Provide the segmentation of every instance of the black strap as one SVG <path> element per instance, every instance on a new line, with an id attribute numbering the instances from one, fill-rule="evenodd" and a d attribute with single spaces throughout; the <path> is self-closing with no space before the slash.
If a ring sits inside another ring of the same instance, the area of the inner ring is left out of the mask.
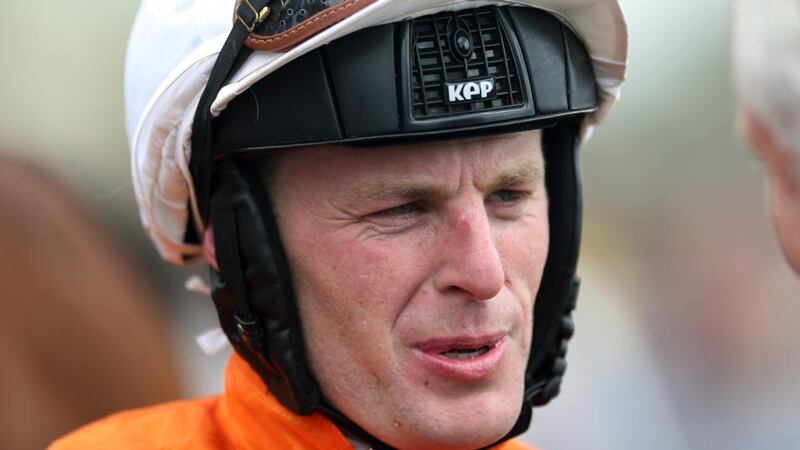
<path id="1" fill-rule="evenodd" d="M 225 210 L 219 209 L 214 212 L 213 223 L 215 233 L 219 238 L 215 243 L 220 270 L 233 293 L 237 301 L 235 316 L 244 320 L 250 320 L 253 316 L 244 281 L 241 257 L 239 253 L 239 244 L 238 240 L 236 210 L 232 209 Z"/>
<path id="2" fill-rule="evenodd" d="M 244 45 L 246 38 L 259 21 L 259 12 L 263 10 L 271 0 L 240 0 L 237 6 L 233 27 L 217 58 L 205 88 L 200 98 L 194 117 L 192 132 L 192 150 L 190 164 L 190 170 L 194 179 L 196 197 L 201 218 L 205 222 L 208 218 L 211 182 L 212 150 L 212 133 L 210 109 L 219 92 L 231 75 L 247 58 L 252 51 Z"/>

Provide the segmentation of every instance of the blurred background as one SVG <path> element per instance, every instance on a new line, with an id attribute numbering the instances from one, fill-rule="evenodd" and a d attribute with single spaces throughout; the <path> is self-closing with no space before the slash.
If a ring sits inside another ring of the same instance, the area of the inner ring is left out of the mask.
<path id="1" fill-rule="evenodd" d="M 764 172 L 735 132 L 735 105 L 729 73 L 730 3 L 726 0 L 651 2 L 621 0 L 630 24 L 630 70 L 621 102 L 584 150 L 585 232 L 580 270 L 584 281 L 576 314 L 577 332 L 570 346 L 569 367 L 560 396 L 548 407 L 535 411 L 533 426 L 525 439 L 545 449 L 797 449 L 800 444 L 800 285 L 782 257 L 765 207 Z M 207 272 L 204 267 L 176 268 L 163 264 L 141 230 L 130 181 L 127 145 L 123 122 L 122 79 L 126 41 L 139 2 L 85 0 L 81 2 L 54 2 L 43 15 L 26 3 L 5 3 L 0 23 L 0 152 L 46 171 L 65 190 L 73 193 L 93 225 L 116 240 L 112 253 L 131 262 L 136 284 L 149 294 L 140 297 L 151 315 L 169 323 L 161 342 L 149 343 L 163 351 L 163 371 L 173 371 L 180 386 L 162 391 L 162 396 L 199 396 L 219 392 L 229 349 L 213 356 L 203 355 L 193 337 L 217 325 L 211 300 L 183 289 L 188 276 Z M 130 334 L 122 325 L 109 350 L 95 349 L 86 357 L 115 360 L 117 350 L 148 349 L 144 343 L 127 340 Z M 50 350 L 78 354 L 87 350 L 68 340 L 50 342 Z M 3 293 L 4 316 L 13 317 L 26 303 Z M 62 337 L 78 331 L 66 315 Z M 0 420 L 26 420 L 22 414 L 2 414 Z M 85 280 L 77 267 L 71 278 L 77 286 Z M 26 348 L 25 338 L 4 347 Z M 66 375 L 53 371 L 51 384 Z M 10 193 L 26 199 L 25 189 Z M 10 407 L 25 410 L 25 401 Z"/>

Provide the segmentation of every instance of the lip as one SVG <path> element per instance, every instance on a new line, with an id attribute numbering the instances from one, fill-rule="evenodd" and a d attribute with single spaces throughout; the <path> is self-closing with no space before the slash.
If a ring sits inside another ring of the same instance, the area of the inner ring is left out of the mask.
<path id="1" fill-rule="evenodd" d="M 472 382 L 482 380 L 491 376 L 497 368 L 502 359 L 505 349 L 506 333 L 500 333 L 479 337 L 462 337 L 440 338 L 429 340 L 416 345 L 412 352 L 422 367 L 434 374 L 447 379 Z M 467 359 L 454 359 L 440 354 L 451 349 L 478 348 L 489 345 L 490 349 L 478 357 Z"/>

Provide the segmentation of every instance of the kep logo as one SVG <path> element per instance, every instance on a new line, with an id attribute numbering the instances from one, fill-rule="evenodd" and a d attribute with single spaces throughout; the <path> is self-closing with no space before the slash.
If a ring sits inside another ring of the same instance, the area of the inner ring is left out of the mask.
<path id="1" fill-rule="evenodd" d="M 486 78 L 488 79 L 473 80 L 451 83 L 446 83 L 447 95 L 448 103 L 457 103 L 479 101 L 490 99 L 496 96 L 495 82 L 494 78 Z"/>

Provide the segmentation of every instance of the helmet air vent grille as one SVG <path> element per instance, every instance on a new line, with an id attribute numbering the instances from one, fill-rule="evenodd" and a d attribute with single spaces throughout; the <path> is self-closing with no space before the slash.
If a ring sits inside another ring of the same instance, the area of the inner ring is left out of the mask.
<path id="1" fill-rule="evenodd" d="M 413 20 L 411 97 L 414 119 L 422 119 L 449 116 L 477 111 L 495 110 L 524 105 L 524 96 L 516 62 L 504 28 L 495 8 L 486 7 L 455 12 L 446 12 Z M 483 95 L 487 90 L 482 90 L 480 94 L 465 97 L 460 95 L 465 84 L 471 81 L 477 83 L 491 83 L 491 95 Z"/>

